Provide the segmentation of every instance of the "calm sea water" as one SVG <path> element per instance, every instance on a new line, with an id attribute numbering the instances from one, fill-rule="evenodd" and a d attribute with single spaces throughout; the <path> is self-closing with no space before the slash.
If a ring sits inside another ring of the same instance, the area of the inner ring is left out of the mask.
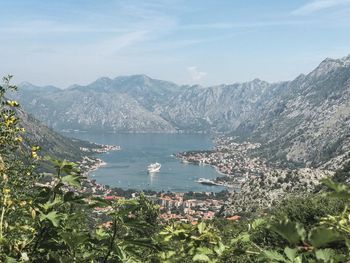
<path id="1" fill-rule="evenodd" d="M 223 190 L 223 187 L 215 186 L 207 186 L 194 182 L 199 178 L 204 178 L 213 179 L 220 175 L 211 166 L 202 166 L 180 163 L 172 154 L 183 151 L 192 150 L 206 150 L 212 148 L 212 138 L 208 135 L 168 134 L 116 134 L 108 133 L 104 134 L 84 133 L 65 133 L 65 135 L 98 143 L 121 146 L 121 151 L 115 151 L 99 155 L 97 156 L 108 164 L 89 174 L 98 182 L 125 189 L 131 189 L 146 190 L 185 192 L 189 191 L 202 192 L 217 192 Z M 147 173 L 147 165 L 158 161 L 162 166 L 160 172 L 151 175 Z"/>

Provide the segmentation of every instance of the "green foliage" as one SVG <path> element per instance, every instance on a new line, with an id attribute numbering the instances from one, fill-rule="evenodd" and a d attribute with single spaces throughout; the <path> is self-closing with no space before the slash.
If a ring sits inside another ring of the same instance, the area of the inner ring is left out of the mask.
<path id="1" fill-rule="evenodd" d="M 189 257 L 191 261 L 206 262 L 215 262 L 217 257 L 221 255 L 225 248 L 215 228 L 203 222 L 195 226 L 187 224 L 178 224 L 163 226 L 159 224 L 159 208 L 141 194 L 138 198 L 126 199 L 106 200 L 100 197 L 80 193 L 81 185 L 85 179 L 81 174 L 76 164 L 66 160 L 60 161 L 48 157 L 42 158 L 39 154 L 39 147 L 30 145 L 22 136 L 23 130 L 20 126 L 20 121 L 16 116 L 16 110 L 19 106 L 17 102 L 5 100 L 5 92 L 17 89 L 9 84 L 11 77 L 6 77 L 0 89 L 0 226 L 0 262 L 90 262 L 172 262 Z M 43 175 L 36 172 L 36 167 L 42 159 L 46 165 L 50 164 L 52 173 Z M 168 245 L 169 240 L 173 245 Z"/>
<path id="2" fill-rule="evenodd" d="M 175 223 L 164 228 L 159 234 L 161 241 L 164 245 L 171 244 L 166 251 L 159 254 L 161 262 L 181 262 L 186 259 L 192 262 L 217 262 L 218 257 L 222 255 L 225 249 L 218 232 L 212 225 L 209 225 L 204 222 L 200 222 L 199 224 L 194 225 L 179 223 Z"/>
<path id="3" fill-rule="evenodd" d="M 332 179 L 333 179 L 333 181 L 340 183 L 345 183 L 348 179 L 349 181 L 350 175 L 350 162 L 349 162 L 345 164 L 342 169 L 339 169 L 334 175 Z"/>
<path id="4" fill-rule="evenodd" d="M 83 178 L 76 164 L 65 160 L 61 161 L 45 157 L 46 163 L 50 162 L 54 172 L 45 176 L 50 176 L 49 182 L 44 184 L 42 180 L 43 175 L 34 172 L 38 161 L 42 159 L 38 153 L 40 147 L 32 146 L 22 138 L 24 131 L 20 126 L 20 121 L 16 116 L 18 102 L 5 100 L 5 93 L 9 90 L 17 89 L 9 84 L 11 77 L 6 77 L 3 84 L 0 88 L 0 178 L 0 262 L 111 262 L 142 261 L 145 252 L 158 250 L 151 237 L 154 227 L 150 224 L 156 224 L 157 213 L 158 209 L 142 196 L 133 200 L 116 200 L 108 201 L 78 193 Z M 96 207 L 105 208 L 103 216 L 95 215 L 95 221 L 88 220 Z"/>
<path id="5" fill-rule="evenodd" d="M 350 238 L 350 215 L 346 205 L 349 203 L 349 186 L 333 182 L 330 178 L 323 181 L 325 185 L 329 187 L 329 191 L 325 192 L 320 195 L 311 196 L 305 200 L 294 198 L 286 201 L 264 220 L 260 219 L 249 224 L 246 231 L 242 231 L 233 238 L 231 248 L 227 251 L 231 251 L 231 256 L 244 259 L 236 262 L 286 262 L 290 263 L 295 262 L 344 262 L 344 260 L 350 258 L 349 250 Z M 266 231 L 274 233 L 279 236 L 273 238 L 273 242 L 258 234 L 257 229 L 263 232 Z"/>
<path id="6" fill-rule="evenodd" d="M 199 222 L 193 225 L 188 223 L 174 222 L 162 225 L 159 221 L 159 208 L 141 194 L 138 198 L 106 200 L 98 196 L 87 195 L 80 192 L 82 183 L 85 179 L 80 172 L 75 163 L 40 157 L 40 147 L 30 145 L 24 138 L 24 132 L 16 115 L 18 103 L 5 98 L 6 91 L 17 89 L 10 84 L 11 76 L 2 79 L 4 83 L 0 86 L 0 262 L 52 262 L 56 263 L 75 262 L 103 263 L 112 262 L 275 262 L 295 263 L 314 262 L 330 263 L 343 262 L 350 259 L 350 212 L 348 208 L 350 200 L 350 187 L 346 184 L 349 168 L 349 164 L 332 179 L 322 180 L 327 189 L 320 194 L 315 194 L 301 198 L 294 197 L 284 201 L 269 213 L 248 221 L 232 222 L 222 219 L 217 219 L 212 222 Z M 36 169 L 40 160 L 45 160 L 45 164 L 50 164 L 52 173 L 45 175 L 45 184 L 42 176 Z"/>
<path id="7" fill-rule="evenodd" d="M 271 213 L 274 217 L 281 220 L 287 218 L 291 221 L 298 222 L 304 226 L 307 231 L 313 226 L 318 223 L 320 219 L 330 214 L 332 215 L 340 213 L 344 210 L 345 204 L 343 200 L 336 199 L 325 196 L 321 194 L 315 194 L 302 197 L 292 197 L 282 201 L 280 205 L 273 209 Z"/>

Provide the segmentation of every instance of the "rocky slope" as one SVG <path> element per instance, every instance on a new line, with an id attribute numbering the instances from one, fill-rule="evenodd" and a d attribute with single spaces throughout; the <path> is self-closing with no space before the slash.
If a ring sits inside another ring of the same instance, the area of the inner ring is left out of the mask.
<path id="1" fill-rule="evenodd" d="M 269 97 L 273 91 L 267 82 L 256 80 L 242 84 L 224 85 L 206 88 L 198 86 L 179 86 L 170 82 L 155 80 L 143 75 L 136 75 L 127 77 L 118 77 L 114 79 L 102 78 L 86 86 L 73 86 L 64 90 L 52 87 L 37 87 L 27 83 L 20 85 L 20 91 L 13 96 L 20 101 L 26 110 L 51 127 L 60 130 L 84 130 L 130 132 L 173 132 L 177 131 L 194 132 L 232 131 L 260 104 L 260 100 Z"/>
<path id="2" fill-rule="evenodd" d="M 93 154 L 93 149 L 96 150 L 104 148 L 100 145 L 92 143 L 75 139 L 68 138 L 63 136 L 44 125 L 34 118 L 29 114 L 20 109 L 15 112 L 20 119 L 20 126 L 26 129 L 25 136 L 26 142 L 32 146 L 40 146 L 40 155 L 45 156 L 49 156 L 53 158 L 60 159 L 67 159 L 71 161 L 78 162 L 82 160 L 85 156 L 89 156 Z M 89 150 L 90 148 L 91 152 L 80 150 L 83 148 Z"/>
<path id="3" fill-rule="evenodd" d="M 169 82 L 154 80 L 142 75 L 129 77 L 118 77 L 113 80 L 108 78 L 101 78 L 86 87 L 75 85 L 65 90 L 61 90 L 57 88 L 49 87 L 38 88 L 28 83 L 20 86 L 20 92 L 15 94 L 15 98 L 19 100 L 27 111 L 31 112 L 35 117 L 44 122 L 51 127 L 60 130 L 83 130 L 131 132 L 154 132 L 158 131 L 169 132 L 176 130 L 170 123 L 154 112 L 154 108 L 163 103 L 169 100 L 173 93 L 179 87 Z"/>
<path id="4" fill-rule="evenodd" d="M 309 166 L 319 166 L 336 157 L 347 158 L 350 148 L 350 56 L 338 60 L 326 59 L 313 71 L 307 75 L 302 75 L 290 82 L 272 85 L 283 85 L 271 100 L 266 102 L 262 110 L 251 116 L 250 122 L 254 124 L 254 129 L 245 132 L 249 138 L 263 142 L 263 152 L 268 159 L 305 164 Z M 328 162 L 326 168 L 332 168 Z"/>
<path id="5" fill-rule="evenodd" d="M 143 75 L 120 77 L 114 79 L 102 78 L 86 86 L 73 86 L 64 90 L 53 87 L 36 87 L 28 83 L 22 84 L 16 97 L 30 113 L 51 127 L 60 130 L 64 129 L 125 132 L 227 132 L 238 136 L 238 139 L 262 142 L 264 146 L 259 150 L 268 160 L 281 162 L 288 165 L 292 163 L 316 166 L 327 165 L 327 161 L 335 157 L 340 162 L 347 156 L 350 146 L 349 128 L 350 116 L 350 56 L 340 59 L 326 59 L 313 71 L 306 75 L 301 75 L 292 81 L 271 84 L 257 79 L 250 82 L 211 87 L 191 86 L 180 86 L 170 82 L 152 79 Z"/>

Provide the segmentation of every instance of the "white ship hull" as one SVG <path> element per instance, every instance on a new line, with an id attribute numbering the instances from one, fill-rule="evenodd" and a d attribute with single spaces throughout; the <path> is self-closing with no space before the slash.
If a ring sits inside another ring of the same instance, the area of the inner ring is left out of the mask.
<path id="1" fill-rule="evenodd" d="M 155 173 L 160 171 L 161 165 L 162 164 L 156 163 L 149 165 L 147 169 L 148 173 Z"/>
<path id="2" fill-rule="evenodd" d="M 151 173 L 159 172 L 160 171 L 160 167 L 159 169 L 148 169 L 148 172 Z"/>

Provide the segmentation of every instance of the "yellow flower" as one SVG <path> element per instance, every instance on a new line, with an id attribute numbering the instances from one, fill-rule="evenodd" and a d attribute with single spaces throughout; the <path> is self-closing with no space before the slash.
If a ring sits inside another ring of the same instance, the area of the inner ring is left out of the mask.
<path id="1" fill-rule="evenodd" d="M 19 106 L 18 102 L 11 100 L 7 100 L 6 103 L 8 106 L 17 107 Z"/>
<path id="2" fill-rule="evenodd" d="M 38 146 L 33 146 L 32 148 L 31 146 L 32 154 L 31 152 L 32 158 L 36 159 L 40 158 L 39 157 L 37 153 L 38 150 L 40 150 L 40 147 Z"/>
<path id="3" fill-rule="evenodd" d="M 31 154 L 32 158 L 37 159 L 38 157 L 38 155 L 34 150 Z"/>
<path id="4" fill-rule="evenodd" d="M 4 123 L 6 127 L 8 127 L 14 124 L 17 119 L 13 116 L 10 116 L 4 115 L 4 119 L 5 119 Z"/>
<path id="5" fill-rule="evenodd" d="M 17 142 L 21 142 L 19 143 L 23 142 L 23 138 L 22 137 L 19 137 L 15 138 L 16 143 Z"/>

